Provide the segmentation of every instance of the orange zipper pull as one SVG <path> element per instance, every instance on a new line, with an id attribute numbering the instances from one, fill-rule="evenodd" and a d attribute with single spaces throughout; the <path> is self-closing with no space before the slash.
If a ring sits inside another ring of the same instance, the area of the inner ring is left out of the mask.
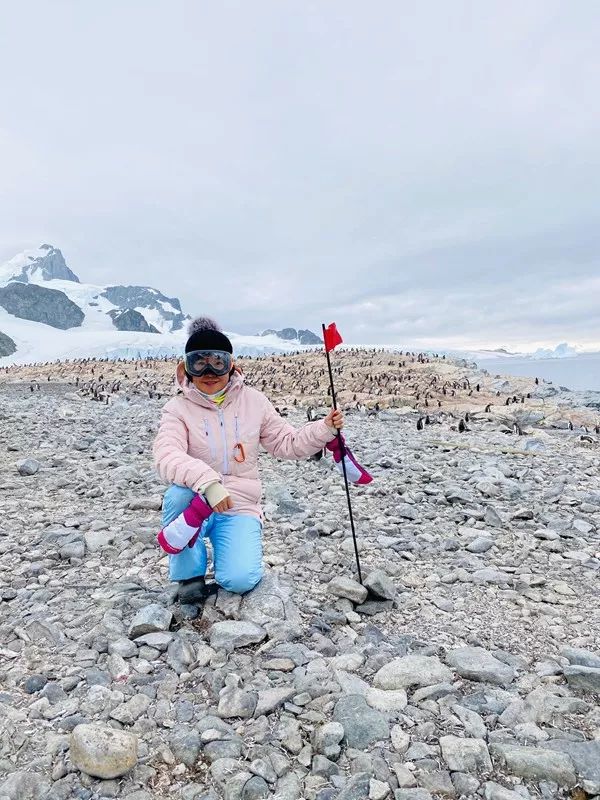
<path id="1" fill-rule="evenodd" d="M 242 463 L 246 460 L 244 448 L 242 443 L 237 443 L 234 447 L 234 460 L 238 463 Z"/>

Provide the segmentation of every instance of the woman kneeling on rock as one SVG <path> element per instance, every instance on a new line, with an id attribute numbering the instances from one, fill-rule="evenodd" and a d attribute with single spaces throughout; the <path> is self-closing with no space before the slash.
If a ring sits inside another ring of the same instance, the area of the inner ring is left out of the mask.
<path id="1" fill-rule="evenodd" d="M 184 362 L 178 363 L 176 377 L 180 392 L 165 405 L 153 450 L 156 467 L 162 479 L 171 484 L 164 495 L 162 529 L 158 537 L 159 544 L 169 555 L 170 580 L 179 582 L 180 603 L 198 604 L 206 597 L 207 552 L 203 537 L 208 536 L 212 546 L 216 583 L 228 591 L 241 594 L 251 590 L 262 578 L 262 534 L 261 486 L 257 466 L 259 445 L 277 458 L 304 459 L 323 448 L 343 426 L 343 412 L 331 410 L 324 420 L 312 421 L 297 430 L 286 422 L 263 393 L 246 385 L 240 370 L 234 364 L 232 343 L 213 320 L 199 317 L 190 324 Z"/>

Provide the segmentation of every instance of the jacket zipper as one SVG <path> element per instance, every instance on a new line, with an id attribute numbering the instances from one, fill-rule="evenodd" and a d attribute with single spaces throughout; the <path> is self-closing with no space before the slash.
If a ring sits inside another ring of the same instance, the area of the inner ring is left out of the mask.
<path id="1" fill-rule="evenodd" d="M 227 444 L 225 431 L 224 424 L 224 418 L 223 413 L 221 409 L 217 409 L 218 414 L 220 422 L 221 432 L 223 447 L 223 474 L 228 474 L 228 469 L 229 465 L 228 460 Z"/>
<path id="2" fill-rule="evenodd" d="M 212 460 L 216 460 L 216 449 L 212 435 L 211 436 L 210 426 L 207 420 L 204 419 L 205 432 L 207 437 L 210 451 Z"/>

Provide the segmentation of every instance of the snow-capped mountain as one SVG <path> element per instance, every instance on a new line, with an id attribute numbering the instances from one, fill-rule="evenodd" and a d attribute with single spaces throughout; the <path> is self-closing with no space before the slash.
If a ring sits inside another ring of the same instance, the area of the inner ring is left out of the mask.
<path id="1" fill-rule="evenodd" d="M 278 331 L 272 329 L 268 329 L 262 332 L 259 336 L 267 336 L 272 335 L 289 342 L 293 342 L 302 345 L 319 345 L 323 344 L 322 338 L 320 338 L 310 330 L 290 328 L 285 328 Z"/>
<path id="2" fill-rule="evenodd" d="M 0 268 L 0 286 L 10 281 L 18 281 L 26 283 L 40 281 L 38 280 L 49 281 L 55 279 L 60 279 L 79 282 L 78 278 L 67 266 L 61 251 L 48 244 L 42 244 L 39 248 L 32 250 L 26 250 L 16 255 Z"/>
<path id="3" fill-rule="evenodd" d="M 179 299 L 168 297 L 152 287 L 119 285 L 105 286 L 84 283 L 68 266 L 60 250 L 47 243 L 38 248 L 24 251 L 0 266 L 0 364 L 25 363 L 92 357 L 126 358 L 179 355 L 183 350 L 190 316 L 183 314 Z M 297 339 L 285 340 L 270 330 L 263 336 L 243 336 L 227 332 L 238 355 L 253 355 L 288 352 L 303 347 Z"/>

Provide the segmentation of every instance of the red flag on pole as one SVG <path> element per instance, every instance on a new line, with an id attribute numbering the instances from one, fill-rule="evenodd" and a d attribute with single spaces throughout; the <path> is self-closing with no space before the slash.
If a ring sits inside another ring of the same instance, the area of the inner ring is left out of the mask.
<path id="1" fill-rule="evenodd" d="M 335 348 L 339 344 L 343 342 L 342 338 L 334 322 L 322 330 L 323 331 L 325 348 L 326 352 L 329 352 Z"/>

